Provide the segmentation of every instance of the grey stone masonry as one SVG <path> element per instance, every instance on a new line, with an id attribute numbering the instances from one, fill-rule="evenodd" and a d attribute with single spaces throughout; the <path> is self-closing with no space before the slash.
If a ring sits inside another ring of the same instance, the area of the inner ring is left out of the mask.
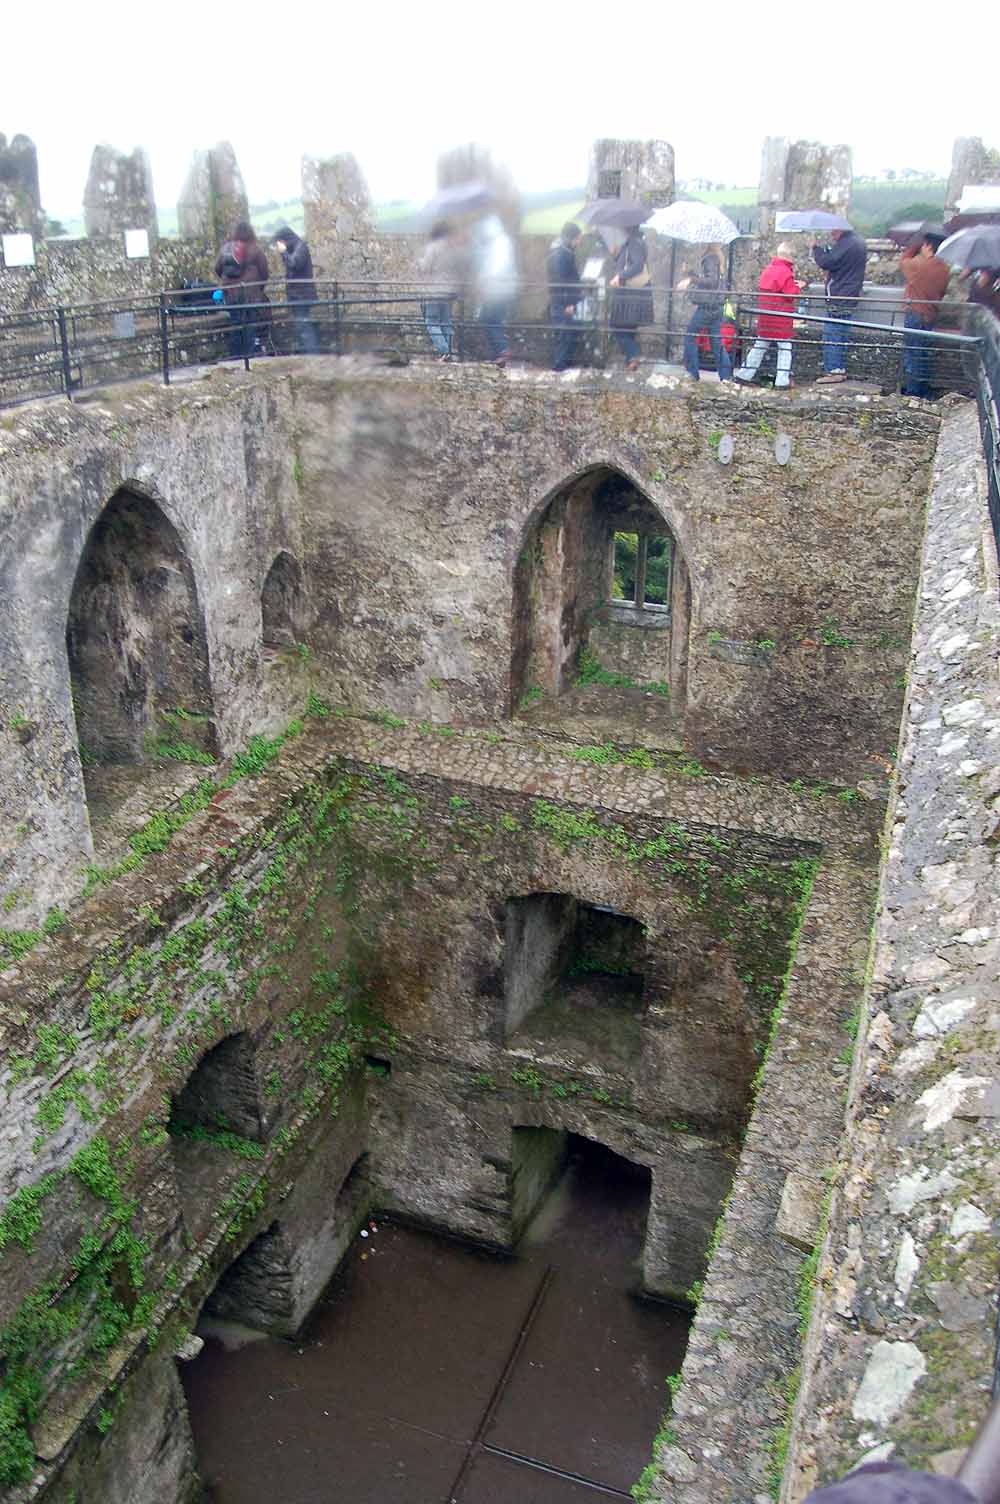
<path id="1" fill-rule="evenodd" d="M 37 155 L 36 148 L 30 138 L 18 133 L 8 142 L 7 137 L 0 132 L 0 232 L 28 231 L 36 235 L 41 234 L 42 216 L 40 200 Z"/>
<path id="2" fill-rule="evenodd" d="M 84 196 L 85 228 L 88 236 L 105 237 L 130 229 L 146 229 L 153 240 L 159 233 L 150 161 L 145 150 L 139 146 L 131 154 L 121 152 L 108 144 L 94 146 Z"/>
<path id="3" fill-rule="evenodd" d="M 1000 627 L 994 542 L 989 530 L 975 410 L 957 400 L 942 429 L 929 511 L 895 804 L 891 807 L 866 1019 L 855 1059 L 847 1137 L 837 1169 L 829 1232 L 818 1266 L 818 1284 L 783 1498 L 791 1502 L 874 1453 L 924 1468 L 955 1465 L 946 1455 L 967 1446 L 986 1410 L 993 1373 L 997 1276 L 995 1231 L 1000 1202 L 998 1039 L 1000 1028 L 997 839 L 1000 828 L 1000 696 L 997 679 Z"/>

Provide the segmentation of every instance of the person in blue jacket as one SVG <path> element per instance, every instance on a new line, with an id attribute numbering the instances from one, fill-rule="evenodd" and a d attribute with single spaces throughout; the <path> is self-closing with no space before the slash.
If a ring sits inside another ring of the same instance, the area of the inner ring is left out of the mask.
<path id="1" fill-rule="evenodd" d="M 812 247 L 813 260 L 827 274 L 827 308 L 828 320 L 823 327 L 823 358 L 824 374 L 817 379 L 817 384 L 834 384 L 846 380 L 846 349 L 848 330 L 843 324 L 833 324 L 829 320 L 849 320 L 854 316 L 863 285 L 867 253 L 864 241 L 852 230 L 836 230 L 831 232 L 832 244 L 824 246 L 814 243 Z"/>

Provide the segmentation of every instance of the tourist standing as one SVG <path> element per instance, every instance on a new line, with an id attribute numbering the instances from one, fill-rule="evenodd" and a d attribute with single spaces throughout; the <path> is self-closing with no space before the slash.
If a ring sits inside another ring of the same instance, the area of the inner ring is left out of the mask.
<path id="1" fill-rule="evenodd" d="M 307 242 L 286 225 L 279 229 L 274 237 L 274 242 L 282 257 L 286 273 L 286 298 L 295 328 L 297 348 L 304 353 L 315 354 L 319 352 L 318 330 L 311 316 L 316 297 L 312 258 Z"/>
<path id="2" fill-rule="evenodd" d="M 566 222 L 558 239 L 553 242 L 547 257 L 547 276 L 549 287 L 549 309 L 550 321 L 556 329 L 552 367 L 553 371 L 562 371 L 573 365 L 581 332 L 576 326 L 577 309 L 583 293 L 575 254 L 582 238 L 581 228 L 573 222 Z"/>
<path id="3" fill-rule="evenodd" d="M 906 287 L 903 346 L 904 394 L 925 399 L 931 398 L 930 375 L 930 342 L 927 336 L 937 323 L 940 303 L 947 289 L 951 267 L 936 254 L 944 236 L 929 233 L 917 234 L 902 253 L 900 263 Z"/>
<path id="4" fill-rule="evenodd" d="M 609 284 L 613 291 L 610 308 L 609 323 L 624 358 L 626 370 L 633 371 L 639 368 L 640 346 L 637 331 L 639 327 L 653 322 L 654 309 L 650 275 L 647 263 L 647 248 L 639 227 L 635 226 L 629 229 L 623 242 L 615 254 L 615 273 Z"/>
<path id="5" fill-rule="evenodd" d="M 770 345 L 775 342 L 777 346 L 776 388 L 785 389 L 790 386 L 792 359 L 793 318 L 796 302 L 801 290 L 794 274 L 794 249 L 787 241 L 778 245 L 774 257 L 762 272 L 758 282 L 758 306 L 765 311 L 759 314 L 756 339 L 743 365 L 733 373 L 740 382 L 752 382 Z"/>
<path id="6" fill-rule="evenodd" d="M 432 225 L 427 245 L 419 261 L 420 276 L 428 282 L 430 295 L 422 304 L 422 312 L 429 337 L 439 361 L 449 361 L 452 357 L 454 327 L 452 313 L 454 301 L 458 297 L 463 277 L 462 259 L 453 228 L 449 222 L 441 220 Z"/>
<path id="7" fill-rule="evenodd" d="M 848 330 L 844 322 L 834 323 L 829 320 L 850 320 L 854 315 L 863 286 L 867 254 L 865 243 L 852 229 L 831 231 L 831 245 L 812 244 L 813 259 L 826 275 L 827 320 L 824 324 L 822 337 L 824 374 L 817 378 L 817 384 L 833 384 L 847 380 L 846 357 Z"/>
<path id="8" fill-rule="evenodd" d="M 215 264 L 215 274 L 220 280 L 230 321 L 229 353 L 232 358 L 244 358 L 252 352 L 255 331 L 262 321 L 253 305 L 264 302 L 264 289 L 269 276 L 267 259 L 250 224 L 241 220 L 235 224 L 231 237 L 223 244 Z"/>
<path id="9" fill-rule="evenodd" d="M 732 360 L 723 344 L 721 330 L 726 293 L 724 285 L 721 256 L 717 248 L 712 248 L 702 257 L 699 275 L 693 275 L 683 283 L 694 308 L 686 330 L 684 342 L 684 362 L 687 373 L 693 380 L 700 380 L 698 336 L 704 330 L 708 335 L 721 382 L 732 378 Z"/>
<path id="10" fill-rule="evenodd" d="M 499 366 L 504 366 L 511 355 L 507 327 L 517 291 L 517 277 L 514 244 L 497 215 L 491 214 L 475 222 L 471 235 L 476 290 L 478 301 L 477 321 L 484 330 L 490 359 Z"/>

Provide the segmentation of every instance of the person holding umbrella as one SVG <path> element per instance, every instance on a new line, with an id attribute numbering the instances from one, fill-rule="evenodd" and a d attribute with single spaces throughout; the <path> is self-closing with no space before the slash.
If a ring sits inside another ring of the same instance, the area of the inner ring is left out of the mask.
<path id="1" fill-rule="evenodd" d="M 940 246 L 937 253 L 939 258 L 959 270 L 960 280 L 968 283 L 967 301 L 986 307 L 1000 319 L 1000 224 L 983 224 L 966 227 L 949 236 Z"/>
<path id="2" fill-rule="evenodd" d="M 863 287 L 867 255 L 865 243 L 846 222 L 842 221 L 846 228 L 833 229 L 830 233 L 831 244 L 824 245 L 814 242 L 811 248 L 814 261 L 826 273 L 828 320 L 824 323 L 822 336 L 824 374 L 817 378 L 817 384 L 832 384 L 846 381 L 846 351 L 848 331 L 843 323 L 834 323 L 829 320 L 849 320 L 854 313 Z"/>
<path id="3" fill-rule="evenodd" d="M 917 234 L 902 253 L 900 264 L 906 286 L 903 349 L 904 382 L 902 393 L 927 400 L 931 398 L 930 375 L 930 347 L 926 336 L 934 327 L 938 318 L 940 301 L 944 296 L 950 276 L 950 266 L 936 254 L 945 237 L 928 229 Z"/>
<path id="4" fill-rule="evenodd" d="M 647 263 L 647 249 L 639 227 L 636 223 L 616 236 L 602 229 L 602 234 L 614 255 L 615 273 L 608 285 L 614 290 L 610 306 L 609 323 L 623 356 L 627 372 L 638 370 L 640 362 L 640 346 L 637 331 L 639 327 L 653 322 L 654 312 L 651 279 Z M 614 241 L 618 240 L 618 249 L 614 249 Z"/>

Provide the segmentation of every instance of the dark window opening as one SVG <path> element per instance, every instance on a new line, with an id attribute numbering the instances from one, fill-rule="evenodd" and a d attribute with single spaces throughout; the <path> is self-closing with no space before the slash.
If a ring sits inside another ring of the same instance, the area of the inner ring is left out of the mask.
<path id="1" fill-rule="evenodd" d="M 172 1136 L 206 1141 L 216 1137 L 222 1143 L 226 1134 L 258 1143 L 262 1137 L 262 1120 L 252 1044 L 247 1034 L 228 1036 L 205 1054 L 180 1091 L 172 1099 L 168 1130 Z"/>
<path id="2" fill-rule="evenodd" d="M 374 1055 L 365 1055 L 365 1064 L 368 1072 L 378 1077 L 388 1077 L 391 1073 L 391 1062 L 388 1058 Z"/>
<path id="3" fill-rule="evenodd" d="M 618 169 L 601 169 L 598 174 L 598 198 L 621 198 L 622 171 Z"/>
<path id="4" fill-rule="evenodd" d="M 646 951 L 644 926 L 633 917 L 562 894 L 535 894 L 508 900 L 506 914 L 505 989 L 505 1034 L 511 1036 L 533 1015 L 545 1010 L 554 1022 L 580 1010 L 641 1010 L 645 988 Z"/>

